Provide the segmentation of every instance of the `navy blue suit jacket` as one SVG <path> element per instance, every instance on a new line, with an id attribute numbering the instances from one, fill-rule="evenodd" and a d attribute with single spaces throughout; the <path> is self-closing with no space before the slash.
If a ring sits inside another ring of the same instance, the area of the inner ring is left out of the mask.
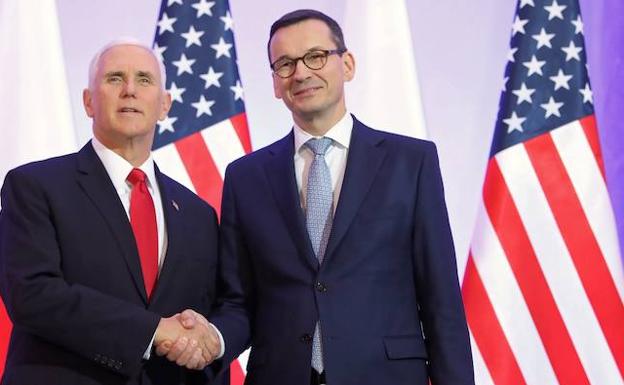
<path id="1" fill-rule="evenodd" d="M 161 316 L 170 316 L 189 307 L 207 315 L 214 299 L 218 241 L 217 219 L 213 209 L 181 185 L 156 170 L 156 176 L 161 192 L 168 239 L 167 251 L 155 291 L 149 303 L 146 296 L 136 244 L 127 215 L 104 167 L 89 142 L 80 152 L 23 166 L 9 172 L 2 189 L 2 210 L 0 214 L 0 286 L 3 300 L 14 324 L 2 385 L 60 384 L 206 384 L 211 373 L 183 369 L 155 355 L 145 363 L 142 358 Z"/>
<path id="2" fill-rule="evenodd" d="M 456 269 L 456 263 L 436 150 L 433 143 L 372 130 L 355 119 L 343 183 L 323 264 L 319 267 L 308 237 L 295 178 L 293 132 L 279 141 L 231 164 L 226 173 L 222 207 L 220 264 L 223 289 L 223 302 L 212 320 L 225 336 L 226 362 L 251 343 L 247 383 L 256 385 L 305 384 L 310 382 L 312 336 L 318 319 L 321 325 L 326 376 L 329 385 L 427 385 L 429 377 L 434 385 L 474 384 L 469 340 Z"/>

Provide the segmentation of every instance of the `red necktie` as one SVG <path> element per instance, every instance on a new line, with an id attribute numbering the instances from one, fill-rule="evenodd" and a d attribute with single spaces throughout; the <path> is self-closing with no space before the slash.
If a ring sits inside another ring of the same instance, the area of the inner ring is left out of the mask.
<path id="1" fill-rule="evenodd" d="M 146 184 L 146 174 L 138 168 L 135 168 L 128 174 L 127 181 L 132 184 L 132 188 L 130 200 L 130 220 L 137 245 L 138 252 L 140 257 L 142 272 L 148 299 L 151 295 L 156 282 L 158 271 L 158 241 L 157 226 L 155 210 L 153 201 Z"/>

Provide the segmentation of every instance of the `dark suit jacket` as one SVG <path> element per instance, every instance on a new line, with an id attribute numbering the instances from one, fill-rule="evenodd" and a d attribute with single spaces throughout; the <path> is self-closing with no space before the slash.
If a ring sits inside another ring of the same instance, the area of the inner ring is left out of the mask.
<path id="1" fill-rule="evenodd" d="M 224 301 L 212 319 L 225 337 L 226 361 L 240 352 L 250 340 L 252 348 L 248 364 L 247 385 L 309 384 L 312 336 L 316 321 L 320 319 L 326 375 L 329 385 L 427 385 L 429 376 L 434 384 L 474 384 L 468 333 L 458 282 L 454 252 L 435 145 L 429 142 L 376 131 L 355 120 L 343 184 L 324 261 L 319 268 L 308 237 L 295 179 L 293 133 L 273 144 L 231 164 L 226 172 L 221 221 L 221 275 L 223 279 Z"/>
<path id="2" fill-rule="evenodd" d="M 188 371 L 153 354 L 149 361 L 143 362 L 142 357 L 152 337 L 161 316 L 169 316 L 190 307 L 207 315 L 215 296 L 215 277 L 217 258 L 217 222 L 214 210 L 191 192 L 156 169 L 156 174 L 162 197 L 168 242 L 167 252 L 152 300 L 147 301 L 136 245 L 128 218 L 102 163 L 89 142 L 80 152 L 23 166 L 9 172 L 2 189 L 2 210 L 0 214 L 0 284 L 3 300 L 14 324 L 2 385 L 64 384 L 206 384 L 210 372 Z"/>

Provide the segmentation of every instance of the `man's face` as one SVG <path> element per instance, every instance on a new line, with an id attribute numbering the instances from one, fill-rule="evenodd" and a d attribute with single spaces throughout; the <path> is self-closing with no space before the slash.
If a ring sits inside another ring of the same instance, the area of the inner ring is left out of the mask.
<path id="1" fill-rule="evenodd" d="M 154 56 L 143 47 L 128 45 L 115 46 L 104 52 L 100 58 L 93 83 L 83 94 L 84 105 L 88 116 L 93 119 L 93 128 L 95 136 L 106 145 L 110 147 L 121 147 L 130 140 L 141 139 L 153 140 L 153 136 L 157 120 L 165 118 L 171 104 L 170 96 L 161 88 L 160 70 Z"/>
<path id="2" fill-rule="evenodd" d="M 309 69 L 301 60 L 297 62 L 295 74 L 288 78 L 281 78 L 273 73 L 273 80 L 275 96 L 282 99 L 295 118 L 306 120 L 317 118 L 326 118 L 337 121 L 346 112 L 344 101 L 344 82 L 352 79 L 354 72 L 354 62 L 351 54 L 347 52 L 342 55 L 335 54 L 328 56 L 326 65 L 318 70 Z M 277 30 L 270 41 L 270 52 L 271 62 L 284 58 L 298 58 L 313 50 L 330 50 L 338 48 L 332 38 L 330 29 L 324 22 L 314 19 L 310 19 Z"/>

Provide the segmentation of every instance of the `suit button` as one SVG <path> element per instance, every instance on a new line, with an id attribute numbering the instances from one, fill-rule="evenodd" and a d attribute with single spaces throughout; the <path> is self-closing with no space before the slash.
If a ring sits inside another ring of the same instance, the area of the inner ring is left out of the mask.
<path id="1" fill-rule="evenodd" d="M 317 291 L 322 292 L 322 293 L 327 292 L 327 287 L 323 284 L 321 282 L 317 282 L 316 285 L 316 287 Z"/>
<path id="2" fill-rule="evenodd" d="M 303 334 L 300 338 L 300 341 L 304 343 L 308 343 L 312 341 L 312 337 L 311 335 L 306 333 L 307 334 Z"/>

